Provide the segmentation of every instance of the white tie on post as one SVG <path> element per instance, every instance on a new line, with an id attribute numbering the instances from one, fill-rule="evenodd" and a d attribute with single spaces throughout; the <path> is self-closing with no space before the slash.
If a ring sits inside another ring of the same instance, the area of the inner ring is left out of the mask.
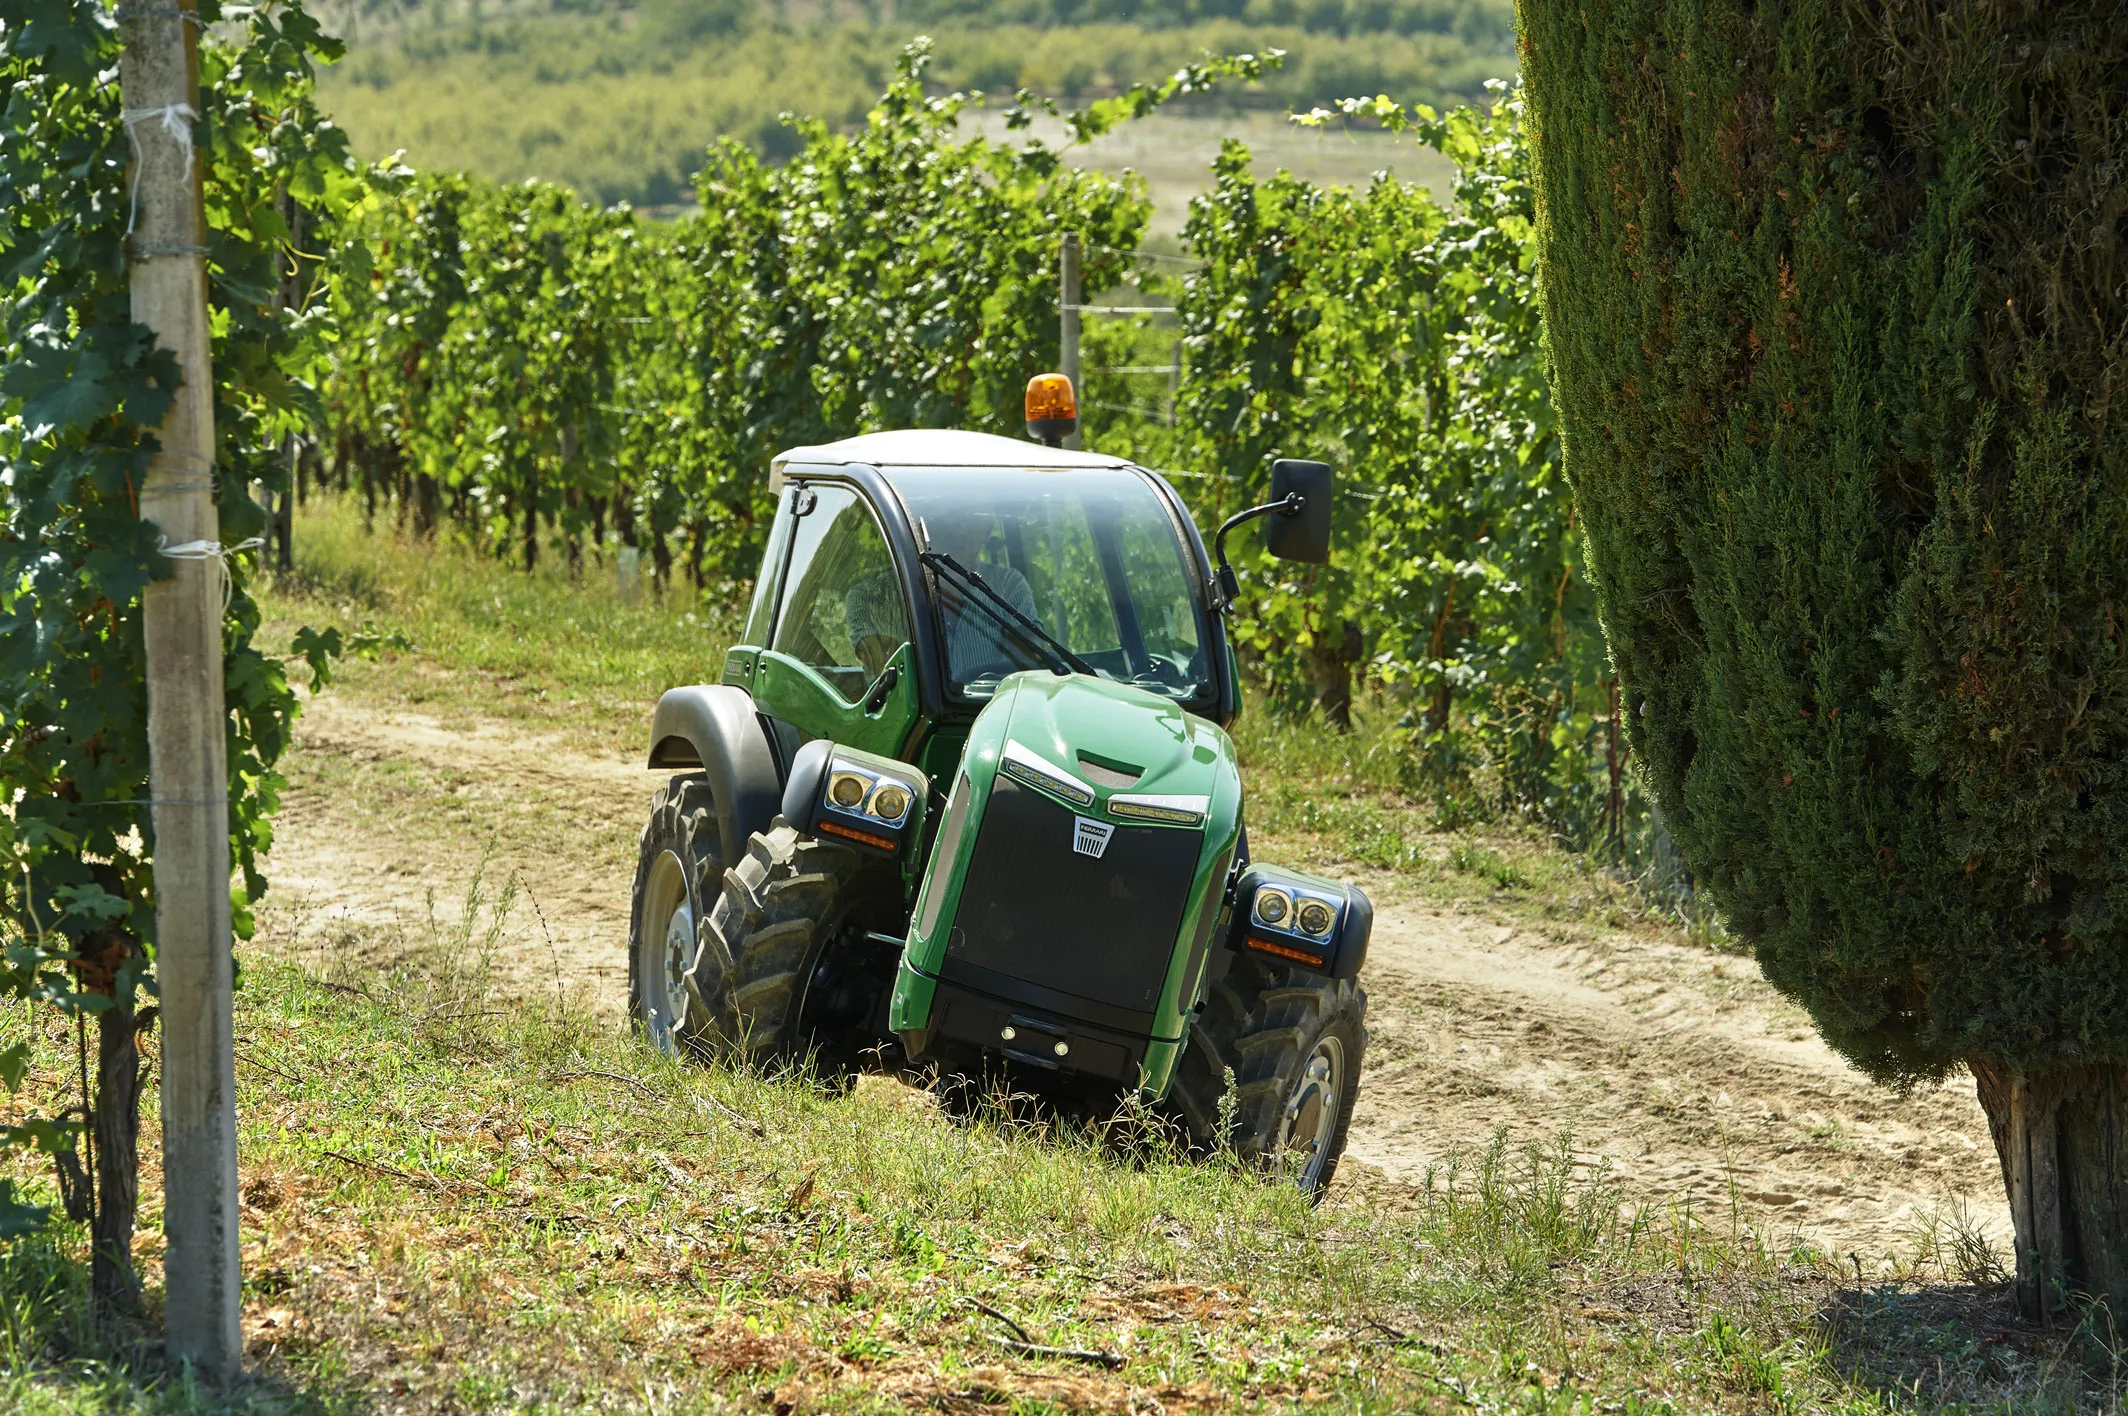
<path id="1" fill-rule="evenodd" d="M 171 546 L 165 537 L 158 539 L 158 551 L 171 560 L 211 560 L 215 562 L 220 585 L 222 609 L 225 615 L 233 597 L 233 581 L 229 573 L 227 560 L 230 555 L 262 548 L 265 542 L 263 537 L 253 537 L 227 547 L 215 540 L 194 540 Z"/>
<path id="2" fill-rule="evenodd" d="M 163 131 L 180 145 L 189 174 L 193 153 L 192 123 L 200 116 L 190 103 L 179 102 L 154 108 L 124 110 L 121 115 L 135 157 L 135 173 L 129 196 L 129 219 L 125 234 L 128 238 L 133 234 L 138 214 L 138 186 L 143 157 L 137 127 L 140 122 L 156 120 Z"/>

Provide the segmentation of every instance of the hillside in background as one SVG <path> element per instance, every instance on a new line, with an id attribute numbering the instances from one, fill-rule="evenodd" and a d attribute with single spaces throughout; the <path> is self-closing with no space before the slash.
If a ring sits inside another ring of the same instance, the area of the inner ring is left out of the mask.
<path id="1" fill-rule="evenodd" d="M 1069 99 L 1099 96 L 1166 74 L 1204 54 L 1287 50 L 1286 66 L 1264 83 L 1223 93 L 1164 117 L 1178 142 L 1201 146 L 1206 119 L 1246 108 L 1269 114 L 1372 93 L 1439 105 L 1470 99 L 1514 71 L 1512 0 L 1019 0 L 925 0 L 857 5 L 788 0 L 651 0 L 631 7 L 599 0 L 350 0 L 323 8 L 328 26 L 349 41 L 350 56 L 324 76 L 320 97 L 366 158 L 401 150 L 420 168 L 459 168 L 502 181 L 538 177 L 564 182 L 596 201 L 656 206 L 689 201 L 691 176 L 711 140 L 733 134 L 771 157 L 796 151 L 799 139 L 778 117 L 789 110 L 845 126 L 858 122 L 889 79 L 897 50 L 918 33 L 936 41 L 935 86 L 1008 96 L 1018 88 Z M 1279 151 L 1303 175 L 1349 180 L 1411 153 L 1365 136 Z M 1310 171 L 1312 150 L 1325 153 L 1326 171 Z"/>

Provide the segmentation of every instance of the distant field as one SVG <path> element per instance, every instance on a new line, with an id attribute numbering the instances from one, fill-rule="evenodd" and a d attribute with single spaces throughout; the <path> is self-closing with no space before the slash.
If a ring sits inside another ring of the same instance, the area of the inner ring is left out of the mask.
<path id="1" fill-rule="evenodd" d="M 1380 166 L 1428 182 L 1445 170 L 1381 134 L 1321 135 L 1291 130 L 1283 114 L 1349 96 L 1387 93 L 1402 101 L 1442 105 L 1482 98 L 1485 80 L 1513 76 L 1513 55 L 1496 33 L 1318 31 L 1303 24 L 1214 19 L 1177 25 L 985 23 L 959 11 L 926 22 L 796 16 L 791 5 L 746 12 L 745 1 L 560 12 L 533 0 L 446 4 L 426 8 L 343 5 L 327 9 L 327 22 L 350 41 L 349 56 L 321 77 L 320 100 L 366 159 L 401 151 L 417 168 L 463 170 L 501 182 L 537 178 L 565 183 L 597 202 L 668 208 L 687 204 L 706 147 L 731 136 L 770 156 L 788 155 L 800 145 L 779 115 L 802 112 L 842 128 L 859 121 L 881 91 L 903 45 L 920 33 L 935 40 L 934 86 L 992 94 L 999 105 L 1018 87 L 1041 94 L 1099 96 L 1163 76 L 1207 54 L 1287 50 L 1286 65 L 1262 84 L 1233 87 L 1112 136 L 1083 158 L 1100 167 L 1132 165 L 1153 180 L 1161 212 L 1155 230 L 1172 235 L 1223 134 L 1244 136 L 1265 160 L 1319 181 L 1363 183 Z"/>
<path id="2" fill-rule="evenodd" d="M 1377 131 L 1321 131 L 1295 126 L 1285 114 L 1257 111 L 1219 114 L 1160 113 L 1128 125 L 1087 146 L 1067 151 L 1067 162 L 1108 172 L 1136 171 L 1148 179 L 1155 208 L 1148 244 L 1156 250 L 1176 250 L 1190 198 L 1210 186 L 1210 165 L 1225 137 L 1239 138 L 1250 147 L 1259 176 L 1283 169 L 1318 185 L 1365 186 L 1377 171 L 1430 188 L 1437 201 L 1448 202 L 1455 170 L 1445 157 L 1409 139 Z M 969 126 L 994 139 L 1008 136 L 1000 115 L 986 110 Z M 1030 131 L 1041 140 L 1060 146 L 1065 140 L 1061 123 L 1043 122 Z"/>

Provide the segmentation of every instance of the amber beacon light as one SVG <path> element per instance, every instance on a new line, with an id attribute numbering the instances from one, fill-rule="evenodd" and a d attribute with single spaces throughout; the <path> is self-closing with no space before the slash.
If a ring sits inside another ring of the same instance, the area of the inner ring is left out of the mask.
<path id="1" fill-rule="evenodd" d="M 1033 377 L 1027 386 L 1025 402 L 1026 424 L 1029 435 L 1052 447 L 1061 446 L 1063 439 L 1077 430 L 1078 423 L 1075 392 L 1069 378 L 1061 373 L 1045 373 Z"/>

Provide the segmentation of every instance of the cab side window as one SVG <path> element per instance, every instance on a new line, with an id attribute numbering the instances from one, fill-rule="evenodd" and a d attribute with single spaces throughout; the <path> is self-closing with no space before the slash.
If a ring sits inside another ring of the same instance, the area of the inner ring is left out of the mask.
<path id="1" fill-rule="evenodd" d="M 791 514 L 793 489 L 787 486 L 781 494 L 767 547 L 755 586 L 750 608 L 741 642 L 749 647 L 767 647 L 783 560 L 795 524 Z"/>
<path id="2" fill-rule="evenodd" d="M 908 620 L 900 585 L 884 538 L 868 508 L 853 490 L 835 485 L 796 491 L 794 508 L 805 507 L 795 524 L 782 608 L 777 620 L 772 648 L 816 670 L 846 701 L 856 702 L 893 654 L 909 640 Z"/>

